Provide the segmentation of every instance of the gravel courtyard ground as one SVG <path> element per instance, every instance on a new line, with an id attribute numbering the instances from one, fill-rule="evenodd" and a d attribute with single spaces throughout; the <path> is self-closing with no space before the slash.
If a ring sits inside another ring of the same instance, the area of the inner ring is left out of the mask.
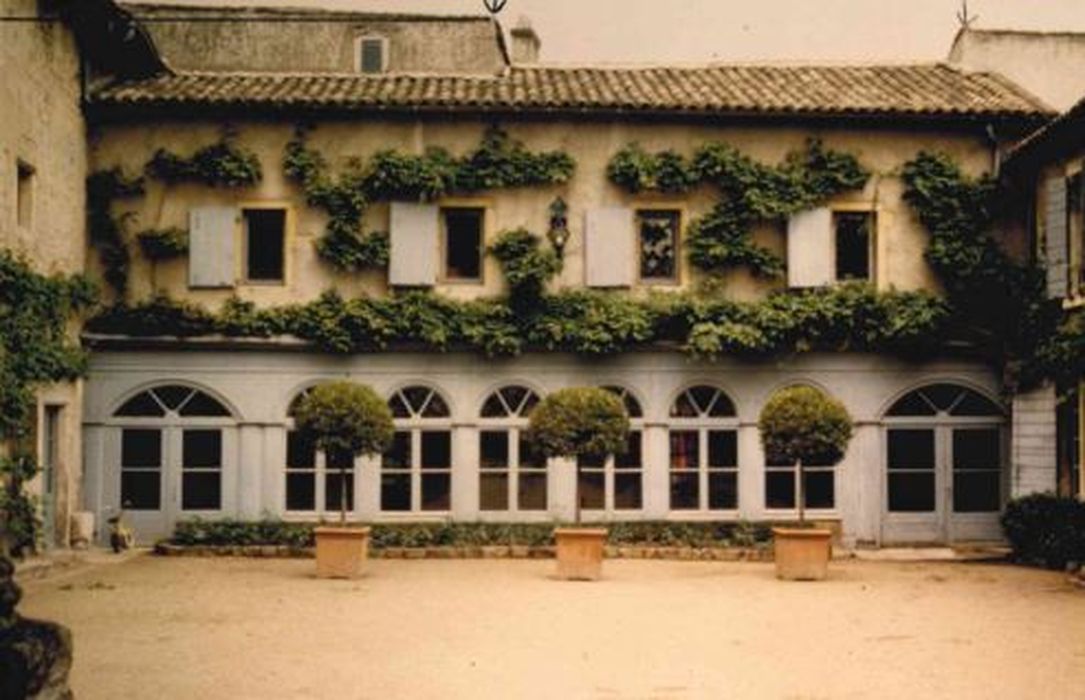
<path id="1" fill-rule="evenodd" d="M 1064 575 L 997 565 L 834 562 L 832 580 L 819 583 L 777 583 L 770 565 L 616 560 L 605 562 L 606 579 L 592 584 L 551 580 L 553 561 L 372 561 L 368 577 L 353 582 L 314 580 L 312 561 L 160 558 L 142 556 L 122 564 L 99 566 L 27 584 L 22 613 L 58 620 L 73 628 L 76 648 L 73 685 L 79 700 L 99 698 L 602 698 L 804 698 L 1085 698 L 1085 591 L 1068 583 Z"/>

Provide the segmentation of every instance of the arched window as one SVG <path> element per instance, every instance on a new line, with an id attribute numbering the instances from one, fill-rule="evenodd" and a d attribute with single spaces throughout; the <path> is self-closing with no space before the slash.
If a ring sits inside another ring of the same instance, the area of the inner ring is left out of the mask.
<path id="1" fill-rule="evenodd" d="M 969 387 L 950 383 L 935 383 L 913 390 L 894 402 L 886 414 L 886 506 L 889 514 L 903 514 L 914 517 L 926 514 L 939 521 L 933 525 L 942 529 L 953 526 L 953 520 L 942 517 L 957 514 L 995 513 L 1000 510 L 1002 501 L 1002 480 L 1005 458 L 1002 409 L 994 402 Z"/>
<path id="2" fill-rule="evenodd" d="M 450 409 L 446 400 L 440 393 L 429 387 L 418 385 L 397 390 L 387 402 L 395 420 L 396 430 L 392 447 L 383 455 L 381 471 L 381 510 L 391 512 L 445 512 L 451 510 L 452 434 Z"/>
<path id="3" fill-rule="evenodd" d="M 355 480 L 353 455 L 345 451 L 318 451 L 312 441 L 301 432 L 293 428 L 293 419 L 300 401 L 310 392 L 311 388 L 298 394 L 291 403 L 287 412 L 289 418 L 287 436 L 286 463 L 285 508 L 288 513 L 322 514 L 339 512 L 344 494 L 347 512 L 355 509 Z"/>
<path id="4" fill-rule="evenodd" d="M 493 392 L 484 402 L 480 413 L 479 452 L 480 485 L 479 502 L 481 511 L 545 511 L 547 507 L 547 460 L 533 450 L 524 436 L 528 417 L 541 398 L 535 392 L 524 386 L 510 385 Z"/>
<path id="5" fill-rule="evenodd" d="M 643 425 L 643 411 L 635 396 L 624 387 L 609 385 L 602 388 L 618 396 L 622 401 L 630 418 L 630 430 L 627 453 L 608 457 L 582 457 L 578 459 L 578 471 L 579 489 L 582 510 L 617 511 L 640 510 L 643 506 L 643 452 L 642 447 Z"/>
<path id="6" fill-rule="evenodd" d="M 737 416 L 734 403 L 720 388 L 707 385 L 697 385 L 682 391 L 671 406 L 669 435 L 670 455 L 670 509 L 678 511 L 706 511 L 735 510 L 738 506 L 738 481 Z"/>
<path id="7" fill-rule="evenodd" d="M 182 511 L 199 512 L 216 512 L 222 510 L 223 426 L 233 424 L 231 411 L 219 401 L 201 390 L 180 384 L 167 384 L 148 389 L 128 399 L 112 415 L 121 425 L 120 475 L 120 506 L 131 511 L 161 511 L 166 500 L 167 480 L 162 476 L 180 471 L 180 506 Z M 180 454 L 172 454 L 166 449 L 169 435 L 180 433 Z"/>

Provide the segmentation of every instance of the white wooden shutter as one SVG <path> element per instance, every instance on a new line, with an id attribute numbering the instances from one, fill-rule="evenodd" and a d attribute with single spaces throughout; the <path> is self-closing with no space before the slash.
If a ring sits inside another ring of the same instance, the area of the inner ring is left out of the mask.
<path id="1" fill-rule="evenodd" d="M 1047 278 L 1048 298 L 1064 298 L 1068 292 L 1068 273 L 1067 180 L 1061 176 L 1047 178 L 1045 185 L 1046 202 L 1044 211 L 1045 259 Z"/>
<path id="2" fill-rule="evenodd" d="M 605 207 L 588 210 L 585 215 L 585 284 L 590 287 L 627 287 L 632 285 L 637 264 L 637 235 L 635 229 L 634 214 L 631 209 L 619 207 Z"/>
<path id="3" fill-rule="evenodd" d="M 437 280 L 439 245 L 439 211 L 437 206 L 432 205 L 392 202 L 390 212 L 390 250 L 389 283 L 394 286 L 433 286 Z"/>
<path id="4" fill-rule="evenodd" d="M 236 280 L 237 219 L 238 210 L 230 206 L 212 205 L 191 208 L 189 212 L 189 252 L 188 283 L 191 288 L 227 288 L 235 286 Z"/>
<path id="5" fill-rule="evenodd" d="M 787 259 L 788 283 L 790 287 L 811 287 L 831 284 L 835 278 L 835 241 L 832 211 L 826 207 L 798 212 L 789 219 L 787 237 Z"/>

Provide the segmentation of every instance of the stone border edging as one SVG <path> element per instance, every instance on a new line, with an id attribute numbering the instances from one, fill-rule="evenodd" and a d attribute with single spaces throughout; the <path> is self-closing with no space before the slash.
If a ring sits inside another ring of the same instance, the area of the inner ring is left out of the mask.
<path id="1" fill-rule="evenodd" d="M 422 547 L 418 548 L 398 547 L 370 549 L 369 556 L 373 559 L 538 559 L 554 558 L 554 546 L 507 545 L 501 546 Z M 688 547 L 606 546 L 605 557 L 611 559 L 645 559 L 701 561 L 738 561 L 771 562 L 773 557 L 772 548 L 740 548 L 720 547 L 698 548 Z M 176 545 L 168 543 L 157 543 L 154 548 L 155 555 L 167 556 L 272 558 L 314 558 L 314 548 L 279 545 Z"/>

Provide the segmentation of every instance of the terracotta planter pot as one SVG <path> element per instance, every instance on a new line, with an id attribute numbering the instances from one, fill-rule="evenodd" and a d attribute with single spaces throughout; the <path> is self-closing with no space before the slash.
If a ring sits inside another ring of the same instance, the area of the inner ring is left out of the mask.
<path id="1" fill-rule="evenodd" d="M 596 580 L 600 578 L 602 562 L 608 530 L 599 528 L 559 528 L 554 531 L 559 578 L 570 580 Z"/>
<path id="2" fill-rule="evenodd" d="M 368 553 L 370 528 L 324 527 L 316 527 L 315 531 L 317 576 L 321 578 L 354 578 L 361 574 Z"/>
<path id="3" fill-rule="evenodd" d="M 777 578 L 785 580 L 822 580 L 826 577 L 831 551 L 831 531 L 821 529 L 773 528 L 775 565 Z"/>

